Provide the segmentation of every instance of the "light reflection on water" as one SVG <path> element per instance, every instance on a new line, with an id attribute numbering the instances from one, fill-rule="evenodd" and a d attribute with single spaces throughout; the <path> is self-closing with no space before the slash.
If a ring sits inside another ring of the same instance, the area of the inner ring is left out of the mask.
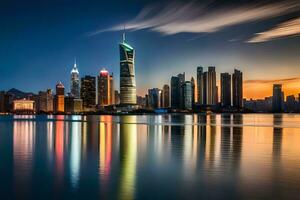
<path id="1" fill-rule="evenodd" d="M 51 199 L 55 198 L 78 199 L 92 198 L 115 199 L 196 199 L 202 198 L 216 199 L 238 199 L 295 198 L 300 188 L 300 140 L 299 115 L 196 115 L 102 116 L 8 116 L 0 117 L 0 174 L 2 179 L 0 193 L 0 197 L 19 198 Z"/>

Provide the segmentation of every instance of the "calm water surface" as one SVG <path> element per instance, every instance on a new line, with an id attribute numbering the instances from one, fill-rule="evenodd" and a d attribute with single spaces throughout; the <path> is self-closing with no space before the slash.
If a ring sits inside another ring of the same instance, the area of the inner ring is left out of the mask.
<path id="1" fill-rule="evenodd" d="M 122 116 L 0 116 L 0 199 L 159 199 L 299 199 L 300 185 L 300 115 L 258 115 L 254 114 L 238 115 L 177 115 Z"/>

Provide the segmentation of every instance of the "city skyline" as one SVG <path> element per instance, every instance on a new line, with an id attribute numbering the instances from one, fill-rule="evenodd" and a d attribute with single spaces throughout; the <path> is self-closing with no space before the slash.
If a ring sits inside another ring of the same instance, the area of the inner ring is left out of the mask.
<path id="1" fill-rule="evenodd" d="M 3 3 L 0 22 L 4 31 L 0 39 L 2 43 L 0 50 L 0 90 L 7 90 L 14 87 L 24 91 L 31 91 L 36 93 L 49 87 L 53 88 L 58 81 L 62 81 L 68 91 L 70 87 L 69 73 L 75 57 L 81 77 L 88 75 L 96 76 L 98 71 L 104 67 L 114 74 L 116 84 L 114 88 L 119 88 L 119 65 L 118 44 L 121 40 L 120 36 L 125 24 L 128 41 L 137 52 L 135 61 L 137 94 L 142 95 L 146 94 L 149 88 L 161 88 L 165 84 L 170 85 L 170 76 L 185 71 L 187 78 L 196 77 L 195 67 L 200 66 L 215 66 L 217 74 L 225 72 L 231 73 L 236 68 L 244 72 L 244 97 L 257 99 L 272 96 L 272 84 L 281 83 L 286 96 L 299 93 L 300 73 L 298 55 L 300 51 L 298 34 L 299 5 L 298 1 L 253 1 L 221 3 L 213 1 L 208 1 L 202 4 L 198 2 L 187 2 L 177 1 L 173 3 L 164 0 L 160 6 L 149 1 L 137 2 L 126 2 L 114 1 L 102 7 L 96 3 L 93 7 L 78 2 L 74 3 L 64 2 L 58 5 L 54 3 L 36 3 L 34 8 L 20 2 L 17 8 L 11 3 Z M 220 24 L 212 23 L 221 16 L 220 10 L 227 10 L 232 9 L 232 15 L 225 15 L 226 19 L 234 19 L 229 23 L 225 20 Z M 200 28 L 183 31 L 181 28 L 192 22 L 201 24 Z M 9 24 L 4 19 L 10 16 L 10 10 L 19 10 Z M 150 7 L 155 10 L 159 8 L 166 11 L 166 15 L 159 11 L 155 18 Z M 238 13 L 245 10 L 249 13 L 248 18 L 241 18 Z M 289 28 L 290 32 L 283 34 L 276 32 L 276 27 L 284 30 Z M 49 10 L 57 8 L 61 8 L 55 17 Z M 22 18 L 21 23 L 17 23 L 13 28 L 7 25 Z M 167 12 L 175 9 L 179 12 L 172 15 Z M 216 76 L 217 85 L 220 86 L 220 77 Z M 204 22 L 211 23 L 213 27 L 206 27 Z M 191 15 L 187 15 L 188 20 L 182 17 L 190 11 Z M 194 13 L 196 21 L 189 19 Z M 272 33 L 277 33 L 278 38 L 273 38 Z M 201 15 L 196 13 L 202 9 Z M 172 21 L 179 26 L 174 27 Z M 82 5 L 85 10 L 80 12 Z M 268 11 L 265 15 L 262 11 Z M 179 23 L 181 17 L 183 22 Z M 124 11 L 123 7 L 128 8 Z M 268 34 L 271 38 L 267 39 Z"/>

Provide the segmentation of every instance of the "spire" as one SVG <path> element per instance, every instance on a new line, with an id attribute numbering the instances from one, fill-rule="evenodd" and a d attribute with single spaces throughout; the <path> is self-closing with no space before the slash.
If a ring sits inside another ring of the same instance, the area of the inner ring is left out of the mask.
<path id="1" fill-rule="evenodd" d="M 122 43 L 125 43 L 126 37 L 125 33 L 126 29 L 124 24 L 124 27 L 122 37 Z"/>
<path id="2" fill-rule="evenodd" d="M 76 58 L 75 57 L 74 68 L 77 68 Z"/>

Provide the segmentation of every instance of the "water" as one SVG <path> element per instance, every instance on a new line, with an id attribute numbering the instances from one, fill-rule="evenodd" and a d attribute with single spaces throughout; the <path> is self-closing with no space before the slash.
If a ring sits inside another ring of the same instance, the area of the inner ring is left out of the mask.
<path id="1" fill-rule="evenodd" d="M 230 115 L 173 115 L 123 116 L 0 116 L 0 199 L 159 199 L 297 199 L 300 189 L 300 115 L 264 115 L 260 114 Z"/>

